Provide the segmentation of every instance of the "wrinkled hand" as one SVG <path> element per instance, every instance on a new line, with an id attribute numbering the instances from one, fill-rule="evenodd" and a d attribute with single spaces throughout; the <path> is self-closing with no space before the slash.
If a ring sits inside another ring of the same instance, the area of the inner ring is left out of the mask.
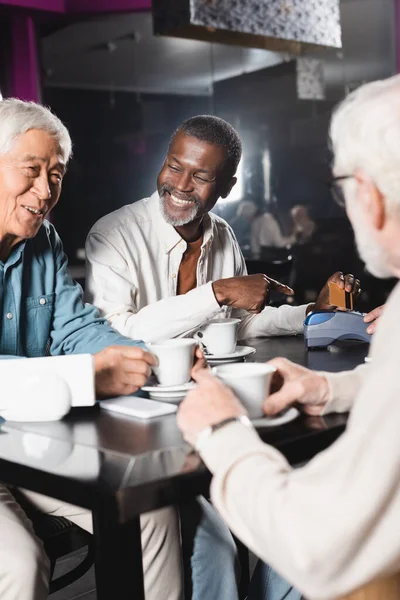
<path id="1" fill-rule="evenodd" d="M 319 294 L 316 303 L 308 307 L 307 312 L 311 310 L 332 310 L 336 308 L 336 306 L 329 304 L 329 289 L 328 284 L 332 282 L 338 285 L 341 289 L 345 289 L 346 292 L 353 293 L 355 300 L 360 292 L 360 281 L 351 274 L 344 275 L 342 272 L 338 271 L 329 278 Z"/>
<path id="2" fill-rule="evenodd" d="M 151 373 L 151 367 L 156 365 L 157 359 L 150 353 L 138 347 L 132 346 L 111 346 L 94 355 L 95 373 L 95 384 L 96 396 L 100 398 L 131 394 L 136 392 L 140 387 L 144 386 Z"/>
<path id="3" fill-rule="evenodd" d="M 189 392 L 186 397 L 180 405 L 177 417 L 177 423 L 186 441 L 194 445 L 199 434 L 202 430 L 209 426 L 220 422 L 228 418 L 246 414 L 246 411 L 232 391 L 212 374 L 210 370 L 204 369 L 194 372 L 193 377 L 198 384 L 198 386 Z"/>
<path id="4" fill-rule="evenodd" d="M 263 408 L 267 416 L 272 416 L 289 407 L 296 403 L 301 405 L 301 410 L 307 414 L 313 416 L 320 415 L 328 399 L 329 392 L 328 383 L 325 377 L 315 372 L 295 364 L 284 358 L 276 358 L 268 362 L 278 370 L 274 373 L 271 388 L 272 393 L 266 398 Z"/>
<path id="5" fill-rule="evenodd" d="M 293 295 L 294 291 L 289 287 L 263 274 L 255 274 L 218 280 L 212 284 L 216 299 L 220 306 L 230 306 L 239 309 L 244 309 L 251 313 L 256 314 L 262 311 L 269 300 L 269 295 L 271 290 L 275 290 L 287 295 Z"/>
<path id="6" fill-rule="evenodd" d="M 372 335 L 376 330 L 379 320 L 383 313 L 385 305 L 381 305 L 370 312 L 364 317 L 364 322 L 368 323 L 372 323 L 371 324 L 367 329 L 367 333 Z"/>

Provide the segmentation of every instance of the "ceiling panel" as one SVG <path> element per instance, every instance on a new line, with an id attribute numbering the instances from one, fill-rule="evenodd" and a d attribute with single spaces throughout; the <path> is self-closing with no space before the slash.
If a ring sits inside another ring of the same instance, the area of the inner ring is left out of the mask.
<path id="1" fill-rule="evenodd" d="M 147 93 L 185 94 L 206 95 L 211 94 L 213 82 L 273 66 L 285 60 L 287 56 L 262 50 L 154 36 L 152 32 L 152 20 L 150 12 L 137 14 L 107 16 L 71 24 L 44 37 L 42 41 L 45 72 L 45 84 L 49 86 L 90 89 L 119 90 Z M 394 0 L 342 0 L 341 13 L 343 40 L 343 51 L 320 51 L 314 55 L 323 59 L 328 96 L 340 95 L 365 81 L 388 76 L 395 72 Z"/>
<path id="2" fill-rule="evenodd" d="M 153 36 L 151 13 L 138 14 L 114 16 L 73 24 L 43 38 L 43 53 L 46 76 L 46 85 L 84 88 L 89 89 L 110 89 L 154 93 L 211 94 L 212 82 L 277 64 L 283 60 L 281 55 L 267 51 Z"/>

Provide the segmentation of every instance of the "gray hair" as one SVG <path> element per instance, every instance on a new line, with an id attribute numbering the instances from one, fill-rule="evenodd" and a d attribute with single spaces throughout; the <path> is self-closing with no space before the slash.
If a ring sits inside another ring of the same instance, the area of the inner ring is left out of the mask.
<path id="1" fill-rule="evenodd" d="M 334 155 L 334 170 L 336 175 L 353 175 L 357 169 L 361 170 L 370 177 L 385 198 L 388 210 L 398 210 L 400 206 L 400 74 L 388 79 L 365 84 L 352 93 L 339 105 L 332 118 L 330 134 Z"/>
<path id="2" fill-rule="evenodd" d="M 185 120 L 172 135 L 170 140 L 169 147 L 170 147 L 178 133 L 181 132 L 186 135 L 211 144 L 221 145 L 225 148 L 226 154 L 226 165 L 227 171 L 230 177 L 234 176 L 241 158 L 242 152 L 242 144 L 239 136 L 236 130 L 226 121 L 218 117 L 211 115 L 199 115 Z"/>
<path id="3" fill-rule="evenodd" d="M 14 143 L 18 137 L 33 129 L 43 130 L 56 138 L 61 148 L 63 158 L 67 164 L 71 156 L 72 152 L 72 142 L 68 130 L 58 117 L 57 117 L 47 108 L 36 103 L 24 101 L 14 98 L 8 98 L 0 102 L 0 155 L 4 155 L 11 150 Z"/>

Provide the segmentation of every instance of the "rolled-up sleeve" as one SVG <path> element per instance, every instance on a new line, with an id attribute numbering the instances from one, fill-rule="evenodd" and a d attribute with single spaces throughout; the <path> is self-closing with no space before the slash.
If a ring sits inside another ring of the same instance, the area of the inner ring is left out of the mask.
<path id="1" fill-rule="evenodd" d="M 305 320 L 307 305 L 295 306 L 283 305 L 277 308 L 268 306 L 260 313 L 256 315 L 251 315 L 247 314 L 242 320 L 239 327 L 238 335 L 240 339 L 255 337 L 291 335 L 303 333 L 304 320 Z"/>
<path id="2" fill-rule="evenodd" d="M 139 291 L 134 284 L 132 275 L 122 254 L 103 234 L 91 233 L 88 237 L 86 244 L 87 266 L 87 296 L 100 310 L 102 314 L 118 332 L 131 338 L 138 338 L 150 342 L 186 335 L 203 322 L 217 315 L 221 310 L 213 292 L 212 281 L 181 295 L 165 298 L 138 309 L 135 299 Z M 157 285 L 157 273 L 154 285 Z"/>

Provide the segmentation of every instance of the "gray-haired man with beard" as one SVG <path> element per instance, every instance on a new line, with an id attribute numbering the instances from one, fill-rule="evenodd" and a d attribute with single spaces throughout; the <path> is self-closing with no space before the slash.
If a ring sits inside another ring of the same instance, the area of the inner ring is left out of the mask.
<path id="1" fill-rule="evenodd" d="M 210 212 L 219 198 L 226 198 L 237 181 L 235 175 L 242 151 L 240 138 L 232 126 L 220 118 L 207 115 L 190 118 L 184 122 L 172 136 L 167 155 L 157 180 L 157 191 L 150 197 L 128 205 L 100 219 L 90 231 L 87 241 L 87 299 L 96 305 L 116 330 L 127 336 L 147 342 L 187 335 L 209 318 L 234 316 L 241 318 L 238 334 L 239 338 L 294 334 L 302 331 L 305 315 L 313 306 L 298 306 L 265 307 L 270 289 L 274 288 L 286 294 L 292 294 L 293 290 L 261 274 L 248 276 L 245 263 L 238 243 L 230 226 L 222 219 Z M 353 277 L 336 273 L 331 279 L 350 292 L 359 286 Z M 328 308 L 328 291 L 325 285 L 314 308 Z"/>
<path id="2" fill-rule="evenodd" d="M 87 240 L 87 297 L 106 317 L 114 328 L 125 335 L 148 342 L 191 334 L 202 322 L 217 315 L 222 317 L 237 316 L 241 318 L 239 337 L 294 334 L 302 331 L 305 314 L 312 306 L 283 306 L 279 308 L 265 307 L 271 287 L 287 294 L 293 293 L 291 289 L 261 274 L 248 276 L 242 253 L 232 230 L 226 222 L 210 212 L 219 198 L 227 197 L 236 182 L 235 173 L 241 157 L 241 141 L 233 127 L 221 119 L 207 115 L 194 117 L 184 122 L 172 136 L 167 155 L 157 180 L 157 191 L 150 197 L 124 207 L 104 217 L 92 228 Z M 199 498 L 202 516 L 195 536 L 193 562 L 193 600 L 234 600 L 238 598 L 233 567 L 235 559 L 230 533 L 208 503 Z M 356 291 L 358 284 L 351 275 L 345 277 L 339 272 L 330 278 L 348 291 Z M 325 285 L 317 300 L 316 308 L 328 308 L 328 291 Z M 184 510 L 188 517 L 199 510 L 197 505 Z"/>

